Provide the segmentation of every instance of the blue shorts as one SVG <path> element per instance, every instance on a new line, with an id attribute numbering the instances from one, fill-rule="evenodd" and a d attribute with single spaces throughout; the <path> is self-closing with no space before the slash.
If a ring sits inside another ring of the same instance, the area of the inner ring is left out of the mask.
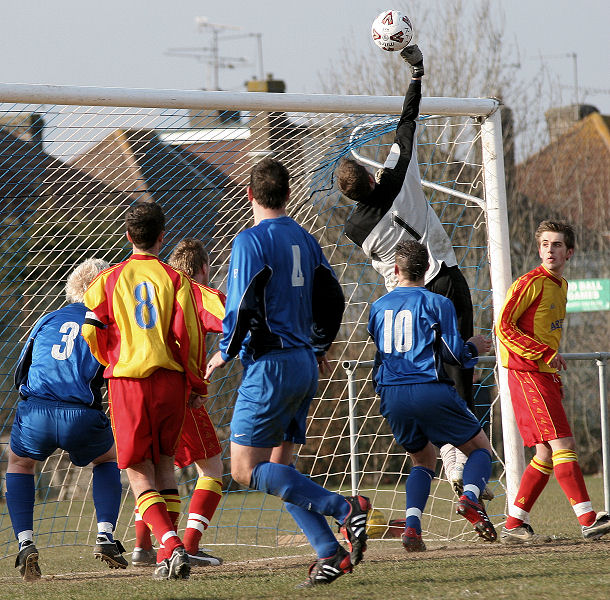
<path id="1" fill-rule="evenodd" d="M 87 465 L 110 449 L 114 442 L 110 421 L 102 411 L 81 404 L 43 400 L 30 398 L 19 402 L 11 432 L 10 447 L 16 455 L 44 462 L 57 448 L 67 451 L 72 463 L 80 467 Z"/>
<path id="2" fill-rule="evenodd" d="M 305 348 L 271 351 L 244 367 L 243 376 L 235 406 L 231 423 L 231 441 L 241 445 L 265 448 L 277 447 L 284 441 L 305 444 L 306 420 L 311 401 L 317 389 L 318 377 L 317 361 L 312 351 Z"/>
<path id="3" fill-rule="evenodd" d="M 481 430 L 481 426 L 462 398 L 458 394 L 454 387 L 444 383 L 433 382 L 390 386 L 382 386 L 379 391 L 381 398 L 380 411 L 389 423 L 396 441 L 411 453 L 421 451 L 430 442 L 438 447 L 448 443 L 457 447 L 469 441 Z"/>

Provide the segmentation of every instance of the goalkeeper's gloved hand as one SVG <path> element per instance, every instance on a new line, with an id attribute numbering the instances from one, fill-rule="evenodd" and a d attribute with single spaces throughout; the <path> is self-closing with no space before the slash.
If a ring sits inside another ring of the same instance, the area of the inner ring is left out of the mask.
<path id="1" fill-rule="evenodd" d="M 419 78 L 424 76 L 424 65 L 422 52 L 416 44 L 405 47 L 400 53 L 400 55 L 410 66 L 413 79 L 414 78 Z"/>

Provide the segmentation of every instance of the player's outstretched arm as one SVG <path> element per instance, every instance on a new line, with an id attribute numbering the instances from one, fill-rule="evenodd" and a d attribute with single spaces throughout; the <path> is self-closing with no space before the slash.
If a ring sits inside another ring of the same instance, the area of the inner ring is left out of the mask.
<path id="1" fill-rule="evenodd" d="M 414 76 L 406 92 L 400 118 L 396 130 L 394 142 L 386 159 L 383 168 L 376 173 L 376 180 L 378 185 L 383 187 L 383 194 L 387 197 L 396 197 L 402 187 L 413 153 L 413 147 L 415 143 L 416 121 L 418 116 L 421 99 L 421 77 L 423 73 L 423 56 L 418 46 L 414 45 L 406 47 L 401 53 L 404 60 L 411 65 L 412 74 L 417 73 L 418 77 Z"/>

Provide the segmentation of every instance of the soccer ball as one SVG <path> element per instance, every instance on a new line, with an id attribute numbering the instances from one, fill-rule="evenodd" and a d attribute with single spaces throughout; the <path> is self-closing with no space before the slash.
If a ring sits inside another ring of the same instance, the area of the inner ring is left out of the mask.
<path id="1" fill-rule="evenodd" d="M 405 529 L 406 525 L 406 518 L 400 519 L 394 519 L 389 521 L 388 525 L 388 529 L 385 537 L 392 538 L 400 538 Z"/>
<path id="2" fill-rule="evenodd" d="M 372 508 L 368 514 L 366 528 L 366 532 L 369 538 L 382 538 L 387 530 L 387 521 L 383 512 L 377 509 Z"/>
<path id="3" fill-rule="evenodd" d="M 410 43 L 413 36 L 413 31 L 411 23 L 407 16 L 396 10 L 386 10 L 376 17 L 372 25 L 372 37 L 375 44 L 384 51 L 400 51 L 406 47 Z"/>

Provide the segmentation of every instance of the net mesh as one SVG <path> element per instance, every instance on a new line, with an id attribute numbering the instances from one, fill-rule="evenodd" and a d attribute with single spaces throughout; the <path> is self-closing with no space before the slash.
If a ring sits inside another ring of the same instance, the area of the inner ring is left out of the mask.
<path id="1" fill-rule="evenodd" d="M 289 214 L 316 237 L 343 285 L 347 306 L 340 333 L 329 355 L 334 370 L 321 382 L 308 419 L 308 442 L 294 458 L 298 468 L 329 489 L 350 493 L 354 467 L 359 488 L 387 520 L 404 517 L 404 482 L 411 466 L 403 450 L 395 445 L 370 383 L 370 367 L 356 368 L 353 380 L 357 461 L 350 460 L 349 384 L 343 362 L 372 360 L 374 349 L 366 331 L 369 304 L 386 292 L 383 282 L 361 250 L 344 237 L 344 223 L 354 206 L 337 192 L 332 175 L 339 159 L 354 152 L 374 162 L 384 162 L 397 121 L 391 116 L 322 113 L 119 108 L 114 107 L 1 104 L 0 117 L 0 471 L 5 474 L 11 428 L 19 396 L 12 386 L 16 359 L 29 330 L 40 316 L 65 304 L 63 287 L 69 270 L 86 258 L 99 257 L 113 263 L 126 259 L 131 249 L 124 235 L 123 216 L 126 208 L 139 199 L 160 202 L 167 216 L 168 229 L 161 259 L 166 259 L 176 243 L 186 235 L 203 240 L 211 256 L 211 285 L 224 291 L 232 238 L 251 223 L 250 208 L 244 191 L 250 167 L 269 153 L 283 161 L 292 173 Z M 480 145 L 480 125 L 475 118 L 423 115 L 418 126 L 419 159 L 426 195 L 452 240 L 462 270 L 471 288 L 475 315 L 475 333 L 490 333 L 492 317 L 484 212 L 479 202 L 485 198 Z M 243 489 L 231 479 L 229 461 L 229 425 L 242 369 L 235 360 L 213 381 L 207 406 L 221 441 L 225 470 L 223 499 L 202 543 L 273 546 L 301 542 L 297 527 L 277 499 Z M 97 524 L 91 499 L 91 468 L 74 468 L 65 453 L 58 450 L 37 469 L 34 535 L 39 548 L 69 544 L 93 544 Z M 423 520 L 424 538 L 453 539 L 474 535 L 454 513 L 453 496 L 448 483 L 441 478 L 435 480 Z M 493 419 L 496 392 L 493 368 L 484 366 L 476 370 L 476 414 L 494 441 L 496 435 Z M 134 538 L 133 500 L 124 477 L 123 499 L 117 534 L 129 547 Z M 0 559 L 17 551 L 5 503 L 0 506 Z M 196 478 L 194 466 L 177 472 L 185 513 Z M 501 495 L 502 465 L 496 460 L 493 488 Z M 503 501 L 493 500 L 489 513 L 503 514 Z M 210 335 L 207 349 L 213 352 L 218 339 Z"/>

